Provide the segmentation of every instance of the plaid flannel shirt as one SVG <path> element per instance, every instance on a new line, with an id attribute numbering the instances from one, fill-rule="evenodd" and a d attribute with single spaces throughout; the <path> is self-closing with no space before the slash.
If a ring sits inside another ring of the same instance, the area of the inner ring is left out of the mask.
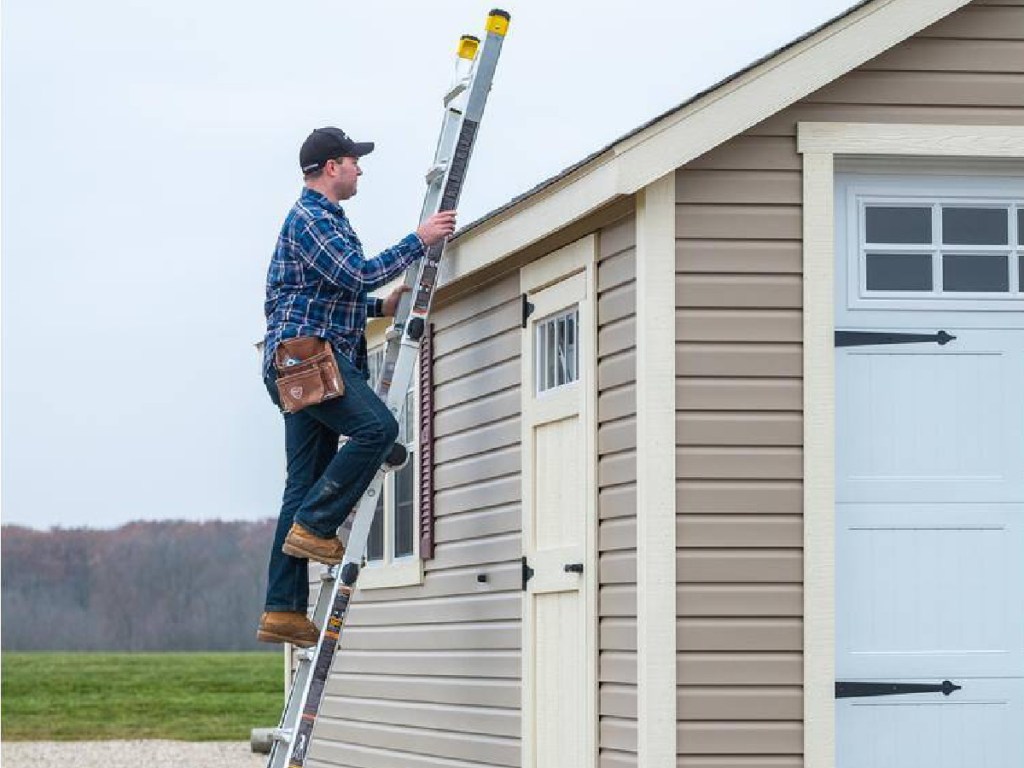
<path id="1" fill-rule="evenodd" d="M 299 336 L 315 336 L 329 340 L 336 353 L 345 357 L 360 370 L 366 371 L 366 346 L 364 331 L 367 317 L 382 317 L 382 299 L 366 295 L 402 274 L 409 265 L 424 254 L 424 244 L 414 232 L 374 258 L 364 258 L 362 247 L 342 208 L 318 192 L 305 187 L 300 197 L 285 219 L 268 271 L 264 309 L 267 322 L 264 351 L 263 373 L 268 374 L 276 347 L 282 340 Z"/>

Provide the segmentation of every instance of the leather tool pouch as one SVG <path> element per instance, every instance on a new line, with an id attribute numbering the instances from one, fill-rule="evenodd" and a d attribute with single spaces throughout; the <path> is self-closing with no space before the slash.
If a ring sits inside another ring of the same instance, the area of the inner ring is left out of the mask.
<path id="1" fill-rule="evenodd" d="M 281 341 L 275 351 L 274 362 L 277 373 L 276 383 L 282 410 L 287 413 L 294 413 L 304 408 L 344 394 L 344 384 L 330 344 L 327 340 L 316 337 L 298 337 Z"/>

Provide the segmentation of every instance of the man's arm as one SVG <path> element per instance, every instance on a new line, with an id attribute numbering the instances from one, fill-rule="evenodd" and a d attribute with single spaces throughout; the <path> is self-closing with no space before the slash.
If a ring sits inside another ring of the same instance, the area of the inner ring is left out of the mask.
<path id="1" fill-rule="evenodd" d="M 368 292 L 386 284 L 403 272 L 406 267 L 424 254 L 424 244 L 416 234 L 410 234 L 394 246 L 369 259 L 364 257 L 360 243 L 353 235 L 335 221 L 327 217 L 318 217 L 311 220 L 300 234 L 300 251 L 305 262 L 322 277 L 334 286 L 356 292 Z"/>

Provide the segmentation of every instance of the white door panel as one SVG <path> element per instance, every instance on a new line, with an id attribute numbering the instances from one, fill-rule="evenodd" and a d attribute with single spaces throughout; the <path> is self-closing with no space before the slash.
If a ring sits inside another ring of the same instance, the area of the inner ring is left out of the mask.
<path id="1" fill-rule="evenodd" d="M 837 604 L 843 607 L 836 619 L 837 657 L 842 660 L 839 679 L 903 680 L 909 678 L 944 679 L 950 675 L 979 677 L 1000 675 L 1011 669 L 1024 670 L 1024 613 L 1021 602 L 1021 586 L 1024 582 L 1024 504 L 948 505 L 919 504 L 841 504 L 838 509 Z"/>
<path id="2" fill-rule="evenodd" d="M 1024 397 L 1024 333 L 1017 331 L 948 330 L 958 338 L 942 347 L 934 343 L 840 348 L 837 358 L 837 498 L 861 502 L 928 501 L 940 503 L 998 501 L 1024 497 Z"/>

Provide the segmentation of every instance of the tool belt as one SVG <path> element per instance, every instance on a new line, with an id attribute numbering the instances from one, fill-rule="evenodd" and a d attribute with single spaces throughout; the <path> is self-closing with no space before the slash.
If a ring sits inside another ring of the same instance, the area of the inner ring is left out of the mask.
<path id="1" fill-rule="evenodd" d="M 294 413 L 304 408 L 344 394 L 344 384 L 330 344 L 327 340 L 316 337 L 297 337 L 281 341 L 275 350 L 274 363 L 277 373 L 276 383 L 282 410 L 287 413 Z"/>

